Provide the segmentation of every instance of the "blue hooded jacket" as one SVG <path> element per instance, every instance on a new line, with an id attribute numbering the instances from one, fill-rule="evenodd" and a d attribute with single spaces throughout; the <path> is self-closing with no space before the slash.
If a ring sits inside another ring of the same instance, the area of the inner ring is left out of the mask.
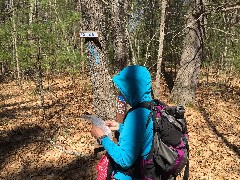
<path id="1" fill-rule="evenodd" d="M 153 135 L 153 124 L 152 119 L 147 127 L 148 117 L 150 113 L 150 110 L 143 108 L 138 108 L 128 113 L 125 119 L 124 124 L 120 124 L 120 128 L 119 129 L 120 135 L 118 144 L 115 144 L 112 140 L 107 137 L 102 139 L 102 144 L 105 149 L 115 162 L 123 168 L 127 169 L 131 167 L 139 156 L 139 154 L 142 158 L 146 159 L 150 151 L 152 143 Z M 113 81 L 119 90 L 125 98 L 129 105 L 133 107 L 138 103 L 146 101 L 151 101 L 151 76 L 149 72 L 145 67 L 135 65 L 133 66 L 129 66 L 122 70 L 118 75 L 114 76 Z M 131 177 L 121 172 L 115 172 L 114 179 L 127 180 L 133 179 Z"/>

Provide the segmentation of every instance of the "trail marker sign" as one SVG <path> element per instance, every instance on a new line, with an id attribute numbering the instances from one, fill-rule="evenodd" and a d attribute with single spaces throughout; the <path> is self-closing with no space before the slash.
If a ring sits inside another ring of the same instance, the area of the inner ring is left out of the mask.
<path id="1" fill-rule="evenodd" d="M 97 38 L 98 36 L 98 32 L 94 31 L 83 31 L 81 32 L 80 33 L 80 38 Z"/>

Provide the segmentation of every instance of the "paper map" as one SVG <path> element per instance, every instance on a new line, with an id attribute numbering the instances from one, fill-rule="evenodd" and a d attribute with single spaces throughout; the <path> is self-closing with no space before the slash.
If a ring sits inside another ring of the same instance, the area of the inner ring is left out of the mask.
<path id="1" fill-rule="evenodd" d="M 100 118 L 95 115 L 83 115 L 79 117 L 87 120 L 90 120 L 92 123 L 101 128 L 102 128 L 102 129 L 106 135 L 110 138 L 112 138 L 112 133 L 109 127 L 105 125 L 105 121 L 104 121 Z"/>

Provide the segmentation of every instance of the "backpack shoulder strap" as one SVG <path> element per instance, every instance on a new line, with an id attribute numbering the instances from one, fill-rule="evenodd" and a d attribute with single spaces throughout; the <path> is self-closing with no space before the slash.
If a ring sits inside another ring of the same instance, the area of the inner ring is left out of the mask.
<path id="1" fill-rule="evenodd" d="M 128 114 L 129 113 L 135 110 L 136 109 L 141 108 L 145 108 L 151 111 L 151 112 L 148 118 L 148 121 L 147 126 L 149 123 L 151 115 L 152 117 L 153 102 L 151 101 L 146 101 L 144 102 L 138 103 L 134 106 L 128 110 L 125 116 L 123 121 L 124 121 Z"/>
<path id="2" fill-rule="evenodd" d="M 154 109 L 154 100 L 152 101 L 145 101 L 137 104 L 129 110 L 129 112 L 134 110 L 138 108 L 145 108 L 151 111 L 148 117 L 147 123 L 146 124 L 146 128 L 147 128 L 150 122 L 151 118 L 152 117 L 153 117 L 152 119 L 154 119 L 155 114 Z"/>
<path id="3" fill-rule="evenodd" d="M 152 101 L 144 101 L 146 102 L 142 102 L 138 103 L 129 110 L 130 111 L 132 111 L 139 108 L 145 108 L 149 110 L 153 109 L 152 108 L 151 103 L 152 105 Z"/>
<path id="4" fill-rule="evenodd" d="M 138 103 L 128 111 L 131 111 L 138 108 L 145 108 L 149 110 L 154 110 L 154 106 L 157 105 L 165 106 L 168 107 L 168 105 L 157 99 L 153 99 L 152 101 L 146 101 Z"/>

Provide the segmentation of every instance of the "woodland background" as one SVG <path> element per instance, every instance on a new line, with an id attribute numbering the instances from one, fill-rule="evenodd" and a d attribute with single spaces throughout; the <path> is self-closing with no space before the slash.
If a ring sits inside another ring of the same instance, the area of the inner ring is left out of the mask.
<path id="1" fill-rule="evenodd" d="M 190 139 L 190 179 L 238 179 L 240 175 L 240 120 L 239 116 L 240 102 L 240 43 L 239 39 L 240 31 L 240 2 L 233 0 L 228 1 L 224 0 L 154 0 L 146 1 L 130 0 L 30 0 L 0 0 L 0 179 L 96 179 L 96 173 L 95 166 L 101 155 L 95 156 L 94 151 L 95 142 L 89 132 L 91 125 L 79 117 L 83 112 L 95 113 L 105 119 L 114 119 L 116 112 L 116 93 L 110 78 L 127 65 L 135 64 L 144 65 L 150 70 L 153 80 L 155 97 L 169 104 L 176 104 L 180 103 L 186 105 L 186 117 L 188 122 Z M 79 38 L 80 31 L 95 31 L 99 32 L 99 38 Z"/>

